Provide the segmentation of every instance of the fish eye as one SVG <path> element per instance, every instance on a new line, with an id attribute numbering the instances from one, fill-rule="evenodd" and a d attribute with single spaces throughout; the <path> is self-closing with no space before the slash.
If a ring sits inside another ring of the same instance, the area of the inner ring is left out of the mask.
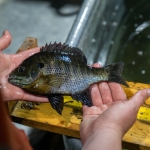
<path id="1" fill-rule="evenodd" d="M 24 72 L 25 68 L 26 67 L 21 66 L 18 68 L 18 72 L 21 72 L 19 73 Z"/>
<path id="2" fill-rule="evenodd" d="M 41 69 L 45 66 L 43 65 L 45 64 L 41 63 L 36 64 L 39 66 L 37 67 Z"/>

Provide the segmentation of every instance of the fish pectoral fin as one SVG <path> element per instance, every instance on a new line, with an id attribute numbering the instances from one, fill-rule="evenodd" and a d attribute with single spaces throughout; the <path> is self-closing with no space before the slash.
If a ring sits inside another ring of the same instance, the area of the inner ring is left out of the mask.
<path id="1" fill-rule="evenodd" d="M 61 116 L 62 113 L 64 102 L 63 96 L 59 95 L 54 95 L 56 96 L 49 96 L 48 98 L 51 105 L 53 109 L 55 109 Z"/>
<path id="2" fill-rule="evenodd" d="M 81 93 L 72 95 L 71 97 L 75 100 L 79 100 L 83 105 L 92 106 L 93 104 L 92 105 L 91 95 L 89 89 L 87 89 L 87 90 Z"/>
<path id="3" fill-rule="evenodd" d="M 63 74 L 61 73 L 61 77 L 60 74 L 53 74 L 48 76 L 49 79 L 48 84 L 51 85 L 51 87 L 60 88 L 61 85 L 64 84 L 64 79 L 66 83 L 68 77 L 65 78 L 65 74 Z M 62 76 L 64 76 L 62 77 Z M 64 77 L 64 78 L 63 78 Z"/>

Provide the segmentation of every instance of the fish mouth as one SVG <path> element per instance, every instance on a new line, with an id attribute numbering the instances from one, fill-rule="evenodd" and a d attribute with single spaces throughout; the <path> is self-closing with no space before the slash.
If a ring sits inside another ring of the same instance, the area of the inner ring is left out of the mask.
<path id="1" fill-rule="evenodd" d="M 14 74 L 10 74 L 8 78 L 8 82 L 19 87 L 22 87 L 28 85 L 28 83 L 26 82 L 23 83 L 22 81 L 24 80 L 21 78 L 17 78 Z"/>

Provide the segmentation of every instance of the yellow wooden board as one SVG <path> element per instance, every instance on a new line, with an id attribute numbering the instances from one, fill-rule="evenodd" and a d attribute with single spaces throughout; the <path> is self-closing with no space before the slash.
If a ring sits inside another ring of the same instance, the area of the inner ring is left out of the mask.
<path id="1" fill-rule="evenodd" d="M 149 84 L 137 83 L 131 82 L 127 82 L 129 86 L 129 89 L 128 87 L 124 87 L 123 85 L 123 88 L 129 100 L 137 91 L 144 89 L 149 88 L 150 88 L 150 85 Z M 147 99 L 142 107 L 140 107 L 137 117 L 137 119 L 138 119 L 144 122 L 150 123 L 150 98 L 148 99 Z"/>
<path id="2" fill-rule="evenodd" d="M 62 115 L 60 115 L 53 109 L 51 107 L 49 103 L 41 103 L 38 105 L 35 104 L 33 108 L 31 109 L 22 109 L 22 104 L 27 103 L 23 101 L 18 101 L 11 114 L 11 117 L 12 115 L 14 121 L 25 125 L 40 129 L 66 135 L 74 137 L 79 137 L 79 125 L 81 121 L 81 110 L 73 109 L 74 108 L 64 107 L 64 109 Z"/>

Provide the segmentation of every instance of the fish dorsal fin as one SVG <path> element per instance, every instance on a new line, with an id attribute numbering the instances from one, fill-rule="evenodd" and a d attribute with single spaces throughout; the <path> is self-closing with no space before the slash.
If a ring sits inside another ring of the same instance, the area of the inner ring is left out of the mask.
<path id="1" fill-rule="evenodd" d="M 53 44 L 51 43 L 48 45 L 47 43 L 44 48 L 43 46 L 40 50 L 40 52 L 46 52 L 46 51 L 50 53 L 56 53 L 56 55 L 63 54 L 61 55 L 65 55 L 75 58 L 73 59 L 78 59 L 83 62 L 87 64 L 87 60 L 84 54 L 79 48 L 75 47 L 71 47 L 65 44 L 65 43 L 63 44 L 54 42 Z"/>

